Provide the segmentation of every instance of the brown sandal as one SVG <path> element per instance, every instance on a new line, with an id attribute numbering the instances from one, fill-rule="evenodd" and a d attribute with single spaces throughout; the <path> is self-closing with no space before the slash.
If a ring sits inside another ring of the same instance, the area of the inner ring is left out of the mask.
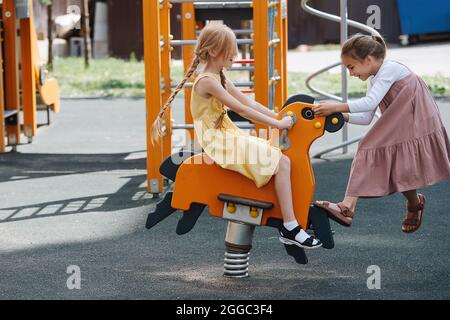
<path id="1" fill-rule="evenodd" d="M 402 224 L 402 231 L 406 233 L 411 233 L 416 231 L 420 228 L 423 218 L 424 207 L 425 205 L 426 199 L 424 195 L 420 194 L 418 194 L 419 200 L 419 204 L 415 206 L 410 206 L 407 201 L 407 208 L 408 212 L 407 212 Z M 407 227 L 413 227 L 409 229 Z"/>
<path id="2" fill-rule="evenodd" d="M 316 201 L 315 200 L 314 205 L 321 208 L 325 210 L 330 218 L 340 224 L 344 226 L 348 227 L 351 225 L 353 216 L 354 216 L 354 212 L 352 211 L 346 206 L 341 202 L 335 204 L 340 208 L 340 211 L 330 208 L 330 204 L 332 204 L 328 201 Z"/>

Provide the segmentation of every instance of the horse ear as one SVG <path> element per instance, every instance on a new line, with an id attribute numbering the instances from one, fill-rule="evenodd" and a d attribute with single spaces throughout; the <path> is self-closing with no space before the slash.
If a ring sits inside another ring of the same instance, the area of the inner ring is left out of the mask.
<path id="1" fill-rule="evenodd" d="M 311 96 L 304 94 L 297 94 L 288 98 L 288 100 L 283 104 L 283 108 L 290 104 L 297 102 L 307 103 L 310 104 L 314 104 L 315 98 Z"/>
<path id="2" fill-rule="evenodd" d="M 345 122 L 344 118 L 342 114 L 343 113 L 334 113 L 326 117 L 325 122 L 325 130 L 328 132 L 333 133 L 338 131 L 344 126 Z"/>

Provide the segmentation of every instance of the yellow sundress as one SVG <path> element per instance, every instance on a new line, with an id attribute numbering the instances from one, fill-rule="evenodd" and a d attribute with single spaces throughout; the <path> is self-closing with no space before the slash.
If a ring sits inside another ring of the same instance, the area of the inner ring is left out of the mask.
<path id="1" fill-rule="evenodd" d="M 251 135 L 238 128 L 227 115 L 225 106 L 215 97 L 205 98 L 196 93 L 194 89 L 198 81 L 205 77 L 211 77 L 220 83 L 220 75 L 208 72 L 204 72 L 196 77 L 191 95 L 191 102 L 190 106 L 193 119 L 196 138 L 206 154 L 217 164 L 223 168 L 241 173 L 241 174 L 254 181 L 257 187 L 259 188 L 267 184 L 273 175 L 277 172 L 282 153 L 280 149 L 271 145 L 269 140 L 262 139 Z M 222 125 L 216 129 L 216 122 L 223 115 Z"/>

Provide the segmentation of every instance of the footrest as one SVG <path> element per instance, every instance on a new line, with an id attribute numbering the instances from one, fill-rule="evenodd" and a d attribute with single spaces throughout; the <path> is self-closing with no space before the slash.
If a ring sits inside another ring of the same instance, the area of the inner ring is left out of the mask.
<path id="1" fill-rule="evenodd" d="M 304 249 L 299 247 L 295 245 L 290 245 L 284 244 L 284 246 L 288 255 L 292 256 L 298 264 L 306 264 L 308 263 L 308 259 L 307 257 Z M 267 221 L 266 226 L 268 226 L 276 228 L 280 230 L 283 224 L 283 220 L 276 218 L 269 218 Z"/>
<path id="2" fill-rule="evenodd" d="M 330 249 L 334 248 L 335 244 L 334 242 L 333 233 L 331 229 L 328 216 L 324 209 L 314 206 L 310 206 L 309 212 L 309 216 L 310 224 L 314 231 L 315 236 L 323 243 L 323 248 Z"/>
<path id="3" fill-rule="evenodd" d="M 230 202 L 235 204 L 246 205 L 244 206 L 254 207 L 262 209 L 270 209 L 273 207 L 273 203 L 266 202 L 245 198 L 239 197 L 231 195 L 225 194 L 218 194 L 218 199 L 225 202 Z"/>

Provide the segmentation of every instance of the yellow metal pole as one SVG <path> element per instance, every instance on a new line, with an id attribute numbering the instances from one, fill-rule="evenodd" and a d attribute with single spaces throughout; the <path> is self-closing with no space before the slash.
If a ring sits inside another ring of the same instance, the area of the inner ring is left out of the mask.
<path id="1" fill-rule="evenodd" d="M 182 3 L 182 40 L 191 40 L 196 39 L 196 35 L 195 28 L 196 24 L 194 2 L 189 3 Z M 194 47 L 191 45 L 184 45 L 182 48 L 182 52 L 184 68 L 184 73 L 187 72 L 193 60 L 194 54 Z M 184 92 L 185 98 L 185 124 L 192 124 L 193 121 L 190 109 L 191 88 L 185 88 Z M 194 135 L 194 130 L 190 128 L 187 132 L 187 137 L 186 144 L 191 144 L 189 138 L 193 139 Z"/>
<path id="2" fill-rule="evenodd" d="M 151 133 L 152 125 L 158 114 L 162 104 L 161 95 L 161 71 L 160 32 L 160 5 L 159 1 L 151 0 L 143 0 L 143 22 L 145 77 L 146 103 L 147 151 L 147 182 L 148 192 L 153 193 L 159 193 L 163 191 L 163 182 L 161 174 L 159 172 L 159 167 L 162 161 L 162 143 L 153 145 L 151 141 Z"/>
<path id="3" fill-rule="evenodd" d="M 171 53 L 173 49 L 170 45 L 171 36 L 170 31 L 170 9 L 173 5 L 169 3 L 169 0 L 164 0 L 162 4 L 162 8 L 160 12 L 160 25 L 162 38 L 164 42 L 164 46 L 161 55 L 161 71 L 162 75 L 161 80 L 165 87 L 162 93 L 162 98 L 163 104 L 167 101 L 171 93 L 170 83 L 171 85 L 170 75 Z M 171 108 L 169 108 L 166 114 L 165 118 L 166 126 L 167 130 L 162 142 L 163 146 L 162 158 L 164 159 L 171 155 L 172 151 L 172 138 L 171 113 Z"/>
<path id="4" fill-rule="evenodd" d="M 255 99 L 264 106 L 268 106 L 269 100 L 269 96 L 268 51 L 268 0 L 253 0 L 253 22 L 254 34 L 253 38 L 254 42 L 253 46 L 254 60 L 254 81 Z M 255 128 L 258 136 L 260 134 L 260 130 L 265 128 L 267 133 L 267 127 L 256 123 Z"/>
<path id="5" fill-rule="evenodd" d="M 2 17 L 4 32 L 4 41 L 3 45 L 4 59 L 4 71 L 5 77 L 4 88 L 5 110 L 16 110 L 18 114 L 20 111 L 18 73 L 18 64 L 16 51 L 17 39 L 15 4 L 14 0 L 4 0 L 2 8 Z M 6 130 L 7 137 L 9 145 L 16 145 L 20 143 L 20 124 L 17 120 L 17 123 L 13 125 L 7 125 Z"/>
<path id="6" fill-rule="evenodd" d="M 32 40 L 31 35 L 33 30 L 32 19 L 33 12 L 32 11 L 32 1 L 30 0 L 29 3 L 29 17 L 20 19 L 20 32 L 21 54 L 21 64 L 22 86 L 22 94 L 24 133 L 28 138 L 30 143 L 37 130 L 36 105 L 36 83 L 33 58 L 34 58 L 32 46 Z"/>

